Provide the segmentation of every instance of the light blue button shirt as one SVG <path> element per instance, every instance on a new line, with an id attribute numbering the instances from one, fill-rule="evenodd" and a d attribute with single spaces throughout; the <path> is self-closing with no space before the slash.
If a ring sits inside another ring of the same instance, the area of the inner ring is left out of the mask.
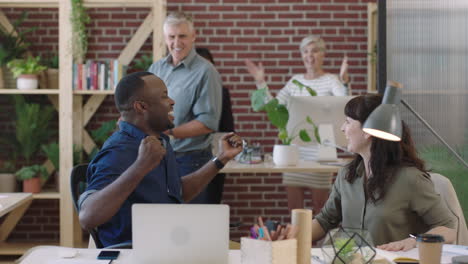
<path id="1" fill-rule="evenodd" d="M 148 70 L 163 80 L 168 88 L 168 95 L 175 101 L 174 110 L 174 114 L 175 118 L 174 123 L 176 127 L 193 120 L 198 120 L 213 131 L 217 131 L 221 113 L 222 101 L 222 84 L 220 76 L 212 64 L 197 54 L 194 47 L 187 57 L 175 66 L 172 63 L 172 59 L 171 55 L 152 64 Z M 212 139 L 212 133 L 200 136 L 183 139 L 175 139 L 170 142 L 176 152 L 182 152 L 205 149 L 210 146 Z"/>

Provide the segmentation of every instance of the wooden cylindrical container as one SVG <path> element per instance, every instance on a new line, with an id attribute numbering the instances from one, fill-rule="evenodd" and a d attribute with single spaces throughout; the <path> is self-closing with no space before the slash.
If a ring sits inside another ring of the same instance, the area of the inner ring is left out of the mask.
<path id="1" fill-rule="evenodd" d="M 308 209 L 292 209 L 292 224 L 298 228 L 297 239 L 297 264 L 311 264 L 311 257 L 312 235 L 312 210 Z"/>

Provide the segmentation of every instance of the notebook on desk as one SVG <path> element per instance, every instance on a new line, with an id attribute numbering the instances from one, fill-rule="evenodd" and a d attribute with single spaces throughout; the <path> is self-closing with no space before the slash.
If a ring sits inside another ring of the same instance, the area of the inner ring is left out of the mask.
<path id="1" fill-rule="evenodd" d="M 183 264 L 189 263 L 198 264 L 215 263 L 224 264 L 228 264 L 229 244 L 229 208 L 227 205 L 169 204 L 135 204 L 132 208 L 132 226 L 133 256 L 135 259 L 135 263 L 160 263 Z"/>

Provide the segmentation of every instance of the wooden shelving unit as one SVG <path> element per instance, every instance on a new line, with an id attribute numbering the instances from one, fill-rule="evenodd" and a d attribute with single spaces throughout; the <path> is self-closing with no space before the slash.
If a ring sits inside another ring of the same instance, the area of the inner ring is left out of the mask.
<path id="1" fill-rule="evenodd" d="M 77 90 L 73 91 L 73 94 L 78 95 L 112 95 L 114 94 L 114 90 L 98 91 L 92 91 L 80 90 Z"/>
<path id="2" fill-rule="evenodd" d="M 0 89 L 0 94 L 13 94 L 48 95 L 54 106 L 58 109 L 59 117 L 60 177 L 59 192 L 49 191 L 33 195 L 33 199 L 59 199 L 60 205 L 60 245 L 71 247 L 82 246 L 81 232 L 73 206 L 70 190 L 70 172 L 73 166 L 73 145 L 82 146 L 85 151 L 90 152 L 94 146 L 94 142 L 84 128 L 107 95 L 115 93 L 112 91 L 73 91 L 71 87 L 72 79 L 72 53 L 70 43 L 72 28 L 70 21 L 71 5 L 70 0 L 48 0 L 44 1 L 36 0 L 0 0 L 0 7 L 54 8 L 58 8 L 59 18 L 59 54 L 60 58 L 59 73 L 60 80 L 59 89 L 18 90 L 14 89 Z M 128 65 L 149 36 L 153 31 L 153 59 L 156 60 L 164 56 L 165 49 L 162 31 L 162 24 L 166 14 L 166 0 L 84 0 L 85 7 L 146 7 L 151 9 L 150 13 L 121 53 L 118 59 L 121 64 Z M 35 243 L 12 244 L 2 243 L 0 247 L 0 255 L 7 254 L 7 255 L 22 254 L 28 249 L 36 245 Z M 84 105 L 82 95 L 92 95 Z M 1 24 L 10 22 L 0 19 Z"/>
<path id="3" fill-rule="evenodd" d="M 18 94 L 35 95 L 33 94 L 41 95 L 39 94 L 46 95 L 57 95 L 59 94 L 59 90 L 57 89 L 38 89 L 28 90 L 10 89 L 0 89 L 0 94 Z"/>
<path id="4" fill-rule="evenodd" d="M 55 191 L 42 191 L 42 192 L 37 194 L 33 194 L 33 199 L 60 199 L 60 193 Z"/>

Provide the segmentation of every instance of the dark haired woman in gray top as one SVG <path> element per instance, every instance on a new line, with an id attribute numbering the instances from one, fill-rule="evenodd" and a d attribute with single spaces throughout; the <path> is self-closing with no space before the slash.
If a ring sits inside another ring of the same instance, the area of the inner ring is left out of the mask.
<path id="1" fill-rule="evenodd" d="M 348 141 L 348 150 L 357 154 L 355 159 L 348 164 L 339 174 L 333 186 L 331 194 L 320 214 L 313 221 L 313 240 L 317 240 L 323 237 L 327 231 L 340 225 L 346 228 L 354 228 L 368 230 L 375 245 L 382 249 L 389 250 L 408 250 L 416 246 L 416 241 L 408 235 L 415 233 L 429 233 L 443 235 L 446 244 L 455 241 L 456 234 L 454 229 L 455 223 L 454 217 L 434 189 L 430 176 L 424 168 L 424 162 L 417 156 L 415 147 L 408 128 L 403 121 L 403 133 L 401 142 L 388 141 L 373 137 L 362 130 L 362 125 L 370 114 L 381 103 L 382 97 L 374 94 L 352 98 L 345 107 L 346 120 L 341 127 Z"/>

